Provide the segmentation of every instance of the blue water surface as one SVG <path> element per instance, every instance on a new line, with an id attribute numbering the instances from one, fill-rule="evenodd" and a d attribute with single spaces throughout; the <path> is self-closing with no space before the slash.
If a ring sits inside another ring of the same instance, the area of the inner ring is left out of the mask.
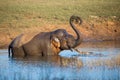
<path id="1" fill-rule="evenodd" d="M 59 56 L 55 56 L 39 57 L 35 57 L 17 58 L 13 58 L 15 59 L 8 58 L 8 54 L 7 49 L 1 50 L 0 51 L 0 80 L 120 80 L 120 46 L 119 42 L 94 42 L 90 43 L 84 43 L 77 47 L 77 49 L 81 52 L 77 52 L 76 50 L 71 51 L 69 50 L 65 50 L 61 52 L 60 52 Z"/>

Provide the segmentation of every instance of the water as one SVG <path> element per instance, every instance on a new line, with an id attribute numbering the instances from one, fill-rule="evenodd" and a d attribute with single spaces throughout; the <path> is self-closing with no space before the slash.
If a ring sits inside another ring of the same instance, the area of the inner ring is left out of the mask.
<path id="1" fill-rule="evenodd" d="M 12 59 L 8 58 L 8 55 L 7 50 L 0 50 L 0 80 L 120 80 L 120 42 L 118 41 L 116 42 L 111 41 L 107 42 L 100 42 L 82 43 L 78 48 L 78 50 L 81 52 L 79 53 L 74 50 L 73 52 L 72 52 L 68 50 L 60 52 L 59 56 L 38 57 L 17 58 Z M 81 55 L 80 53 L 85 53 Z"/>

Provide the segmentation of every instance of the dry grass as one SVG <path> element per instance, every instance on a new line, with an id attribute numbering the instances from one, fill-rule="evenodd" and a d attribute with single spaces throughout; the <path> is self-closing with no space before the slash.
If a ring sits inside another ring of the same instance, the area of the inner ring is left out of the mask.
<path id="1" fill-rule="evenodd" d="M 82 18 L 87 20 L 90 17 L 100 16 L 110 18 L 113 16 L 118 17 L 120 17 L 120 1 L 118 0 L 104 0 L 106 1 L 100 0 L 91 0 L 71 0 L 72 1 L 66 0 L 31 0 L 1 0 L 0 5 L 0 28 L 3 27 L 6 29 L 7 28 L 12 28 L 18 30 L 18 31 L 25 28 L 34 27 L 39 27 L 44 25 L 45 24 L 61 24 L 68 23 L 69 17 L 74 14 L 77 15 L 81 16 Z M 0 29 L 1 32 L 3 30 L 1 29 Z"/>

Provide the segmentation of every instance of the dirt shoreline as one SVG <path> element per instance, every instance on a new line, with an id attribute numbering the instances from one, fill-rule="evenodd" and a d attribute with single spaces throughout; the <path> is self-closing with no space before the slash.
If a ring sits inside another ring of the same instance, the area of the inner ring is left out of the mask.
<path id="1" fill-rule="evenodd" d="M 94 22 L 86 23 L 88 22 L 83 22 L 83 24 L 79 26 L 77 24 L 77 27 L 81 33 L 81 36 L 84 42 L 87 41 L 87 42 L 94 41 L 105 41 L 116 40 L 120 40 L 120 22 L 118 21 L 108 21 L 104 22 Z M 53 25 L 49 25 L 47 24 L 42 27 L 32 27 L 23 29 L 21 30 L 23 31 L 19 32 L 13 30 L 8 32 L 8 31 L 5 32 L 1 31 L 0 34 L 0 49 L 6 49 L 12 40 L 18 35 L 22 33 L 33 32 L 46 32 L 51 31 L 62 28 L 62 29 L 66 29 L 68 32 L 69 33 L 75 36 L 76 36 L 74 32 L 69 26 L 68 24 Z"/>

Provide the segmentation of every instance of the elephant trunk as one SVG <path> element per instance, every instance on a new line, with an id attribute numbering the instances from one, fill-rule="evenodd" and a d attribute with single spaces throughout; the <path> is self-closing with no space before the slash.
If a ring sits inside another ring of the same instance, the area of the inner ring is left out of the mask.
<path id="1" fill-rule="evenodd" d="M 81 43 L 82 40 L 80 36 L 81 34 L 74 24 L 73 23 L 74 20 L 76 23 L 82 24 L 82 21 L 80 17 L 76 16 L 71 16 L 69 21 L 72 28 L 75 32 L 77 36 L 77 38 L 75 40 L 75 44 L 73 44 L 72 48 L 73 46 L 73 48 L 77 46 Z"/>

